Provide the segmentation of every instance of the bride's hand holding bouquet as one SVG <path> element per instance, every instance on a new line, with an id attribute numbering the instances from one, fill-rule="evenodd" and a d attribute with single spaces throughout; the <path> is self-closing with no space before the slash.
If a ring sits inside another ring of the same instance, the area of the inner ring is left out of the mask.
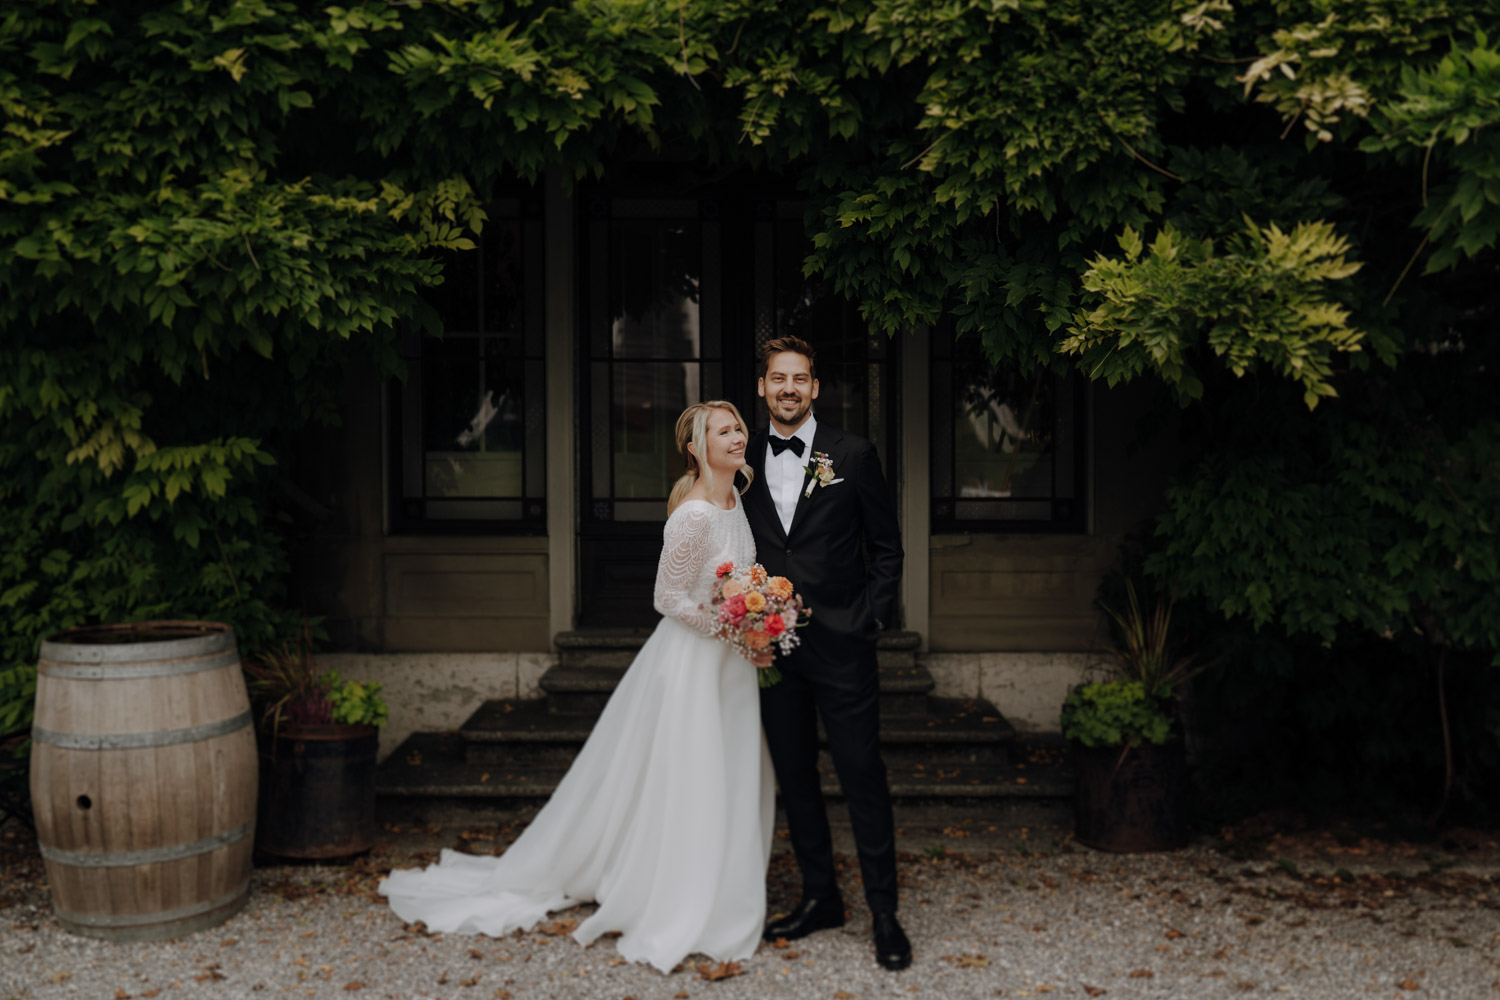
<path id="1" fill-rule="evenodd" d="M 796 630 L 807 623 L 809 613 L 787 577 L 772 576 L 758 563 L 738 572 L 731 561 L 717 566 L 712 603 L 716 613 L 717 635 L 732 645 L 760 668 L 758 677 L 761 688 L 769 686 L 782 679 L 779 670 L 772 664 L 761 665 L 767 655 L 786 655 L 801 642 Z"/>

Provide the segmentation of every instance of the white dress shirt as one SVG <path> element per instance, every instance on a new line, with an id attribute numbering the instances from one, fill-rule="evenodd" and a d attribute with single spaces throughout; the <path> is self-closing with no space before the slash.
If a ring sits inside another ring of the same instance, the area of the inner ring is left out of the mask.
<path id="1" fill-rule="evenodd" d="M 792 522 L 799 498 L 799 493 L 806 480 L 806 467 L 812 460 L 812 449 L 817 419 L 812 414 L 791 437 L 803 441 L 803 454 L 799 456 L 789 449 L 782 451 L 779 455 L 773 454 L 768 442 L 764 465 L 767 489 L 773 500 L 784 531 L 789 535 Z M 770 436 L 785 439 L 773 426 L 767 429 Z"/>

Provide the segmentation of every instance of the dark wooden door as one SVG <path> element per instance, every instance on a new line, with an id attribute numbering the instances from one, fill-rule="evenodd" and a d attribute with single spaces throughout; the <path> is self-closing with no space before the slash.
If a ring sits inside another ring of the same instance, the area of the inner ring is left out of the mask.
<path id="1" fill-rule="evenodd" d="M 644 627 L 656 623 L 652 594 L 669 489 L 684 469 L 675 447 L 675 420 L 688 403 L 720 397 L 736 403 L 752 428 L 767 424 L 766 408 L 755 392 L 758 348 L 771 338 L 792 333 L 810 340 L 818 350 L 818 416 L 876 441 L 893 482 L 895 420 L 893 347 L 883 335 L 870 335 L 855 309 L 822 281 L 801 276 L 807 249 L 800 203 L 765 199 L 638 199 L 588 198 L 580 236 L 582 289 L 578 436 L 581 461 L 577 624 L 581 627 Z"/>

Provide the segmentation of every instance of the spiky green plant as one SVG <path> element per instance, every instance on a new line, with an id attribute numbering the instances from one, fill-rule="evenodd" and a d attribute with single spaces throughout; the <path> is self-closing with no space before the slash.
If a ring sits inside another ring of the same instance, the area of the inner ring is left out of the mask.
<path id="1" fill-rule="evenodd" d="M 1158 599 L 1148 613 L 1144 612 L 1132 581 L 1126 580 L 1127 607 L 1123 613 L 1101 601 L 1100 606 L 1115 623 L 1116 641 L 1107 646 L 1118 662 L 1114 673 L 1120 678 L 1139 681 L 1149 693 L 1160 696 L 1175 696 L 1185 683 L 1208 666 L 1189 652 L 1182 651 L 1172 640 L 1170 627 L 1174 598 L 1171 594 Z"/>

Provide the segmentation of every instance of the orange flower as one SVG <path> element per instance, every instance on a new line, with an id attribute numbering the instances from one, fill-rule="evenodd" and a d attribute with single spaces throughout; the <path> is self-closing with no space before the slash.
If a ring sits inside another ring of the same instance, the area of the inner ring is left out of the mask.
<path id="1" fill-rule="evenodd" d="M 722 590 L 722 597 L 727 598 L 743 593 L 744 587 L 740 581 L 731 579 L 724 584 Z"/>
<path id="2" fill-rule="evenodd" d="M 716 569 L 716 578 L 722 578 L 728 576 L 733 572 L 734 564 L 728 561 L 719 565 Z"/>
<path id="3" fill-rule="evenodd" d="M 764 623 L 767 633 L 773 637 L 778 636 L 785 631 L 785 623 L 781 615 L 773 613 L 767 616 Z"/>
<path id="4" fill-rule="evenodd" d="M 771 639 L 770 635 L 764 630 L 751 630 L 743 634 L 744 643 L 750 650 L 759 650 L 767 648 L 770 645 Z"/>
<path id="5" fill-rule="evenodd" d="M 767 582 L 767 573 L 763 566 L 757 563 L 752 566 L 749 572 L 749 576 L 752 583 L 756 585 L 761 585 Z"/>
<path id="6" fill-rule="evenodd" d="M 789 579 L 781 576 L 770 577 L 766 584 L 766 589 L 773 597 L 784 600 L 792 596 L 794 589 Z"/>
<path id="7" fill-rule="evenodd" d="M 745 599 L 747 610 L 753 613 L 757 613 L 764 610 L 767 603 L 765 598 L 760 592 L 752 591 L 746 594 Z"/>

